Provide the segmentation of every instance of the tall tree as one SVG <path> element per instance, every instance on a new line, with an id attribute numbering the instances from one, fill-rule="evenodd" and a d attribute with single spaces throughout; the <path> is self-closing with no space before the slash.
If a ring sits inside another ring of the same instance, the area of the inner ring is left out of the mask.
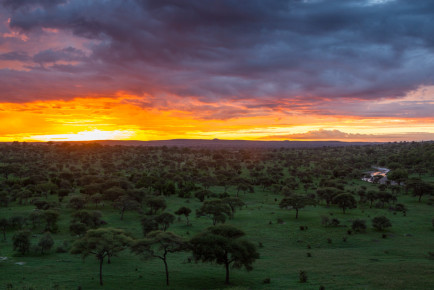
<path id="1" fill-rule="evenodd" d="M 184 215 L 186 217 L 187 225 L 191 224 L 189 222 L 189 216 L 191 212 L 191 209 L 187 207 L 183 206 L 184 207 L 180 207 L 175 213 L 177 215 Z"/>
<path id="2" fill-rule="evenodd" d="M 244 232 L 230 225 L 218 225 L 213 227 L 208 228 L 194 237 L 190 240 L 191 248 L 195 261 L 209 262 L 224 265 L 226 273 L 225 279 L 225 283 L 229 285 L 230 267 L 236 268 L 240 268 L 244 267 L 248 272 L 253 269 L 252 265 L 259 255 L 254 244 L 242 238 L 245 234 Z"/>
<path id="3" fill-rule="evenodd" d="M 142 256 L 146 259 L 151 258 L 158 258 L 162 260 L 164 264 L 166 277 L 166 285 L 169 286 L 169 271 L 167 259 L 167 254 L 182 251 L 187 249 L 187 243 L 182 237 L 170 232 L 154 231 L 149 233 L 145 239 L 137 240 L 132 244 L 131 249 L 133 252 Z"/>
<path id="4" fill-rule="evenodd" d="M 228 204 L 219 199 L 217 199 L 213 200 L 205 201 L 200 208 L 196 210 L 196 215 L 197 217 L 206 216 L 210 217 L 212 219 L 213 225 L 215 225 L 219 222 L 223 223 L 226 221 L 226 217 L 231 215 L 231 210 Z"/>
<path id="5" fill-rule="evenodd" d="M 73 245 L 71 251 L 72 254 L 80 254 L 83 258 L 83 259 L 90 255 L 94 255 L 98 259 L 99 263 L 99 271 L 100 285 L 103 285 L 102 272 L 102 267 L 105 257 L 111 256 L 123 250 L 131 244 L 132 240 L 131 236 L 120 229 L 110 228 L 100 228 L 93 230 L 88 230 L 85 236 L 76 241 Z"/>
<path id="6" fill-rule="evenodd" d="M 25 254 L 29 252 L 31 243 L 30 242 L 30 238 L 31 232 L 27 230 L 18 230 L 14 235 L 12 239 L 13 241 L 13 250 L 17 250 L 20 254 Z"/>
<path id="7" fill-rule="evenodd" d="M 343 193 L 338 195 L 333 199 L 333 202 L 342 208 L 344 215 L 347 208 L 355 208 L 357 204 L 355 197 L 351 194 L 347 193 Z"/>
<path id="8" fill-rule="evenodd" d="M 127 195 L 125 195 L 120 197 L 113 203 L 114 208 L 118 209 L 120 211 L 121 215 L 120 219 L 123 220 L 125 210 L 139 210 L 141 207 L 140 203 L 135 200 L 129 196 Z"/>
<path id="9" fill-rule="evenodd" d="M 310 205 L 314 205 L 315 201 L 311 198 L 307 196 L 295 194 L 288 197 L 286 197 L 280 202 L 279 207 L 282 208 L 287 209 L 291 208 L 296 210 L 296 219 L 298 219 L 299 210 L 304 207 Z"/>
<path id="10" fill-rule="evenodd" d="M 3 219 L 0 219 L 0 230 L 2 231 L 3 235 L 3 240 L 6 241 L 6 232 L 10 226 L 9 220 L 5 218 L 1 218 Z"/>

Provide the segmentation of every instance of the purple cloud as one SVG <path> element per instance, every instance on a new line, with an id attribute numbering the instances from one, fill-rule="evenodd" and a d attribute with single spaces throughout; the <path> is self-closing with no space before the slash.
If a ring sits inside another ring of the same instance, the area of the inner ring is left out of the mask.
<path id="1" fill-rule="evenodd" d="M 324 100 L 337 106 L 343 100 L 375 100 L 381 98 L 399 98 L 421 86 L 434 84 L 434 26 L 430 24 L 434 18 L 434 3 L 429 0 L 398 0 L 375 4 L 371 1 L 352 0 L 340 1 L 302 1 L 272 0 L 268 1 L 226 0 L 211 2 L 198 0 L 178 1 L 174 0 L 122 1 L 57 1 L 3 0 L 2 12 L 10 17 L 10 28 L 33 37 L 43 36 L 45 28 L 56 29 L 61 33 L 72 32 L 71 42 L 61 47 L 43 47 L 37 53 L 11 51 L 10 58 L 16 53 L 16 60 L 28 62 L 27 53 L 35 64 L 44 64 L 44 73 L 38 65 L 29 65 L 30 72 L 0 71 L 0 88 L 5 92 L 0 97 L 4 100 L 20 101 L 45 96 L 47 92 L 38 86 L 42 78 L 43 82 L 55 82 L 65 87 L 79 84 L 80 88 L 67 93 L 60 89 L 59 94 L 62 98 L 89 94 L 101 95 L 117 91 L 124 91 L 140 95 L 145 94 L 161 97 L 175 95 L 198 98 L 203 102 L 218 102 L 222 100 L 256 99 L 253 105 L 264 104 L 278 104 L 279 109 L 291 110 L 291 106 L 285 107 L 284 103 L 302 103 L 313 112 L 325 111 Z M 22 88 L 19 99 L 8 87 L 8 81 L 16 77 L 26 78 L 28 93 Z M 88 53 L 74 46 L 73 38 L 92 40 Z M 77 62 L 69 65 L 55 63 L 62 60 Z M 350 114 L 357 114 L 358 108 L 352 106 Z M 330 114 L 334 114 L 333 106 L 327 105 Z"/>

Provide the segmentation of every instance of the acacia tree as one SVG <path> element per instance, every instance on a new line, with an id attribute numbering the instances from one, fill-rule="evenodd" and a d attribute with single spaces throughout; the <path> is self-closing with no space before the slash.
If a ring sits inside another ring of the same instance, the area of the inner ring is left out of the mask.
<path id="1" fill-rule="evenodd" d="M 159 230 L 149 233 L 145 239 L 138 240 L 134 242 L 131 246 L 131 250 L 136 254 L 140 255 L 146 259 L 153 258 L 158 258 L 162 260 L 164 264 L 166 277 L 166 285 L 169 286 L 169 272 L 167 258 L 167 254 L 182 251 L 187 249 L 187 243 L 182 237 L 175 234 L 171 232 L 164 232 Z"/>
<path id="2" fill-rule="evenodd" d="M 197 209 L 196 212 L 196 216 L 199 217 L 203 216 L 207 216 L 211 218 L 213 222 L 213 225 L 215 225 L 219 222 L 224 223 L 226 220 L 226 216 L 230 216 L 231 214 L 231 210 L 228 204 L 219 199 L 217 199 L 213 200 L 205 201 L 201 207 L 201 208 Z"/>
<path id="3" fill-rule="evenodd" d="M 46 252 L 50 250 L 54 244 L 54 241 L 49 232 L 47 232 L 41 237 L 38 243 L 39 248 L 41 249 L 41 254 L 43 255 L 45 251 Z"/>
<path id="4" fill-rule="evenodd" d="M 154 215 L 160 210 L 164 210 L 167 206 L 166 202 L 165 202 L 164 198 L 158 197 L 153 197 L 146 200 L 145 203 L 149 208 L 149 215 Z"/>
<path id="5" fill-rule="evenodd" d="M 239 208 L 241 209 L 245 204 L 240 198 L 236 197 L 227 197 L 223 199 L 223 202 L 227 203 L 229 206 L 231 210 L 230 218 L 233 218 L 237 208 Z"/>
<path id="6" fill-rule="evenodd" d="M 3 240 L 6 241 L 6 232 L 9 227 L 10 227 L 10 224 L 8 220 L 9 219 L 3 218 L 1 219 L 0 220 L 0 230 L 2 231 L 3 235 Z"/>
<path id="7" fill-rule="evenodd" d="M 125 210 L 138 210 L 141 208 L 140 203 L 133 199 L 129 196 L 127 195 L 126 195 L 119 197 L 113 204 L 114 208 L 120 210 L 121 215 L 120 219 L 123 220 Z"/>
<path id="8" fill-rule="evenodd" d="M 184 215 L 186 217 L 187 225 L 189 225 L 190 224 L 189 219 L 190 218 L 188 218 L 191 212 L 191 209 L 187 207 L 183 206 L 184 207 L 180 207 L 175 213 L 177 215 Z"/>
<path id="9" fill-rule="evenodd" d="M 301 195 L 293 194 L 292 196 L 286 197 L 280 202 L 279 207 L 287 209 L 288 208 L 292 208 L 296 210 L 296 219 L 298 219 L 299 210 L 304 207 L 310 205 L 314 205 L 315 201 L 311 198 L 310 197 Z"/>
<path id="10" fill-rule="evenodd" d="M 240 239 L 246 234 L 244 232 L 230 225 L 219 225 L 207 228 L 206 230 L 192 238 L 190 241 L 191 248 L 195 261 L 209 262 L 224 265 L 226 272 L 225 283 L 229 284 L 230 267 L 236 268 L 240 268 L 244 267 L 248 272 L 253 269 L 252 265 L 259 255 L 254 244 L 244 239 Z"/>
<path id="11" fill-rule="evenodd" d="M 110 228 L 100 228 L 93 230 L 88 230 L 85 236 L 76 241 L 73 245 L 71 251 L 72 254 L 81 254 L 83 259 L 90 255 L 94 255 L 98 259 L 100 267 L 99 275 L 100 281 L 100 285 L 103 285 L 102 274 L 102 267 L 105 257 L 113 256 L 115 254 L 125 249 L 132 241 L 131 236 L 120 229 Z"/>
<path id="12" fill-rule="evenodd" d="M 333 202 L 342 208 L 344 215 L 347 208 L 355 208 L 357 204 L 356 200 L 352 194 L 344 193 L 337 195 L 333 200 Z"/>
<path id="13" fill-rule="evenodd" d="M 374 217 L 372 220 L 372 225 L 376 230 L 381 231 L 385 230 L 387 228 L 392 226 L 391 222 L 390 221 L 387 217 L 383 216 L 377 216 L 379 217 Z"/>
<path id="14" fill-rule="evenodd" d="M 25 254 L 29 252 L 31 243 L 30 242 L 30 238 L 31 232 L 27 230 L 20 230 L 15 233 L 12 239 L 13 241 L 13 250 L 17 250 L 20 254 Z"/>
<path id="15" fill-rule="evenodd" d="M 175 220 L 175 216 L 169 213 L 165 212 L 164 212 L 160 214 L 156 216 L 155 215 L 155 220 L 158 225 L 161 226 L 161 230 L 165 232 L 174 221 Z"/>
<path id="16" fill-rule="evenodd" d="M 411 178 L 406 182 L 406 186 L 408 189 L 412 189 L 413 193 L 413 196 L 417 196 L 419 203 L 421 200 L 423 195 L 433 195 L 434 193 L 434 185 L 431 184 L 423 181 L 421 179 L 415 178 Z"/>

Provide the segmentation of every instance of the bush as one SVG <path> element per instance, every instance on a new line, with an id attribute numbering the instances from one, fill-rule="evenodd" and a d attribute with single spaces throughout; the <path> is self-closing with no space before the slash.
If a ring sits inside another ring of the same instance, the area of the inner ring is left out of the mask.
<path id="1" fill-rule="evenodd" d="M 385 230 L 387 228 L 392 226 L 392 225 L 389 219 L 384 216 L 380 216 L 372 219 L 372 225 L 376 230 L 381 231 Z"/>
<path id="2" fill-rule="evenodd" d="M 352 225 L 352 229 L 356 232 L 364 232 L 366 229 L 367 228 L 365 220 L 361 220 L 357 219 L 353 221 Z"/>
<path id="3" fill-rule="evenodd" d="M 50 234 L 51 233 L 47 232 L 40 238 L 38 245 L 41 251 L 41 254 L 43 254 L 48 251 L 53 247 L 54 243 L 53 239 Z"/>
<path id="4" fill-rule="evenodd" d="M 29 252 L 30 248 L 30 235 L 31 235 L 30 231 L 26 230 L 20 230 L 15 233 L 12 239 L 13 241 L 13 251 L 17 251 L 21 254 L 25 254 Z"/>
<path id="5" fill-rule="evenodd" d="M 299 277 L 300 283 L 304 283 L 307 282 L 307 278 L 308 279 L 306 271 L 300 271 L 299 273 Z"/>
<path id="6" fill-rule="evenodd" d="M 62 245 L 58 246 L 56 249 L 56 253 L 65 253 L 69 251 L 69 245 L 67 241 L 64 241 Z"/>

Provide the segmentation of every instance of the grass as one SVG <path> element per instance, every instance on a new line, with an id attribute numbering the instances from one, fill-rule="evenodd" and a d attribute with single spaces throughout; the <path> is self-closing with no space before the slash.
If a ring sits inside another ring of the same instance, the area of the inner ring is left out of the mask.
<path id="1" fill-rule="evenodd" d="M 268 192 L 262 192 L 258 186 L 253 193 L 239 194 L 248 206 L 236 212 L 234 219 L 226 222 L 244 230 L 248 239 L 257 245 L 261 256 L 254 265 L 254 271 L 231 270 L 231 286 L 224 285 L 224 267 L 219 265 L 188 263 L 189 253 L 171 254 L 169 260 L 171 286 L 166 288 L 163 264 L 159 259 L 143 261 L 126 250 L 112 260 L 112 264 L 103 264 L 104 289 L 295 289 L 318 289 L 321 285 L 328 289 L 430 289 L 434 283 L 434 260 L 428 259 L 428 252 L 434 252 L 434 232 L 431 222 L 434 208 L 409 196 L 402 196 L 397 200 L 408 207 L 407 216 L 384 209 L 364 207 L 350 210 L 344 215 L 340 208 L 320 206 L 303 208 L 300 212 L 299 219 L 295 220 L 295 211 L 280 209 L 278 205 L 281 197 Z M 73 254 L 52 252 L 44 256 L 33 254 L 21 257 L 13 253 L 11 241 L 13 232 L 7 232 L 7 242 L 0 241 L 0 256 L 8 258 L 0 263 L 0 289 L 6 289 L 9 283 L 15 289 L 79 289 L 98 289 L 98 262 L 91 256 L 84 260 Z M 170 196 L 167 211 L 172 213 L 182 206 L 190 207 L 193 211 L 191 218 L 192 226 L 187 226 L 183 217 L 168 229 L 188 238 L 212 224 L 211 219 L 194 217 L 194 212 L 201 204 L 196 198 L 188 200 Z M 108 222 L 107 226 L 125 229 L 138 238 L 142 237 L 139 213 L 127 211 L 122 222 L 117 211 L 107 205 L 100 209 L 103 213 L 103 219 Z M 60 232 L 53 235 L 56 243 L 54 249 L 64 241 L 74 241 L 68 231 L 71 209 L 63 208 L 59 223 Z M 371 218 L 383 214 L 391 220 L 393 226 L 386 232 L 387 238 L 382 238 L 382 233 L 372 229 Z M 9 208 L 1 208 L 0 217 L 8 217 L 21 214 L 26 215 L 33 211 L 33 206 L 12 204 Z M 367 220 L 367 232 L 348 235 L 347 231 L 355 218 Z M 322 215 L 340 219 L 341 226 L 334 228 L 321 226 Z M 299 283 L 299 270 L 307 271 L 308 279 L 306 283 Z M 36 245 L 41 234 L 34 231 L 31 243 Z M 309 230 L 301 231 L 299 226 L 307 226 Z M 215 192 L 221 192 L 222 188 L 211 188 Z M 270 284 L 263 283 L 266 278 L 270 278 Z M 355 180 L 354 187 L 362 184 Z M 94 205 L 88 205 L 88 209 L 94 209 Z M 283 220 L 281 224 L 276 222 L 279 218 Z"/>

